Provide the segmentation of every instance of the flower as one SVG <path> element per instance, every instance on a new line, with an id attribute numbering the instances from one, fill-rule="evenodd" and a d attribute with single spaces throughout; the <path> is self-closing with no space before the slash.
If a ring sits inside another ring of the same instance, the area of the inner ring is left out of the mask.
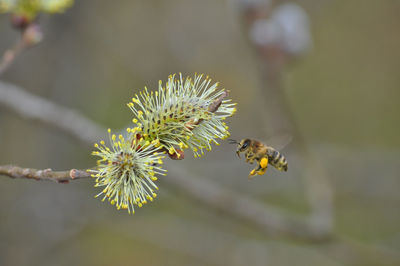
<path id="1" fill-rule="evenodd" d="M 127 137 L 112 135 L 109 128 L 111 149 L 106 146 L 104 141 L 100 141 L 100 145 L 95 143 L 96 150 L 92 154 L 100 157 L 97 168 L 92 171 L 92 176 L 96 178 L 96 186 L 105 187 L 97 196 L 103 195 L 103 201 L 107 198 L 112 204 L 116 204 L 117 208 L 128 209 L 129 214 L 134 212 L 134 204 L 140 207 L 148 201 L 152 201 L 156 195 L 154 191 L 158 189 L 153 181 L 157 180 L 156 174 L 165 175 L 166 170 L 161 169 L 162 159 L 167 151 L 172 159 L 183 158 L 183 150 L 189 148 L 194 152 L 195 157 L 203 154 L 203 149 L 211 150 L 211 142 L 217 143 L 216 139 L 223 139 L 229 136 L 228 126 L 222 121 L 235 113 L 235 104 L 224 98 L 228 95 L 227 91 L 218 89 L 218 83 L 210 85 L 211 81 L 207 76 L 204 80 L 202 75 L 183 79 L 181 73 L 177 79 L 174 75 L 169 76 L 168 80 L 164 87 L 160 80 L 158 91 L 148 92 L 147 88 L 134 97 L 128 106 L 136 117 L 132 120 L 136 127 L 127 129 Z"/>
<path id="2" fill-rule="evenodd" d="M 203 149 L 211 150 L 211 142 L 218 144 L 217 139 L 226 139 L 229 135 L 228 127 L 223 121 L 228 117 L 233 115 L 236 111 L 235 104 L 228 100 L 221 100 L 227 95 L 226 91 L 218 89 L 218 82 L 210 86 L 211 81 L 207 76 L 204 80 L 202 75 L 196 75 L 193 79 L 188 76 L 185 80 L 180 73 L 179 78 L 175 78 L 175 75 L 170 75 L 164 87 L 160 80 L 158 90 L 154 92 L 148 92 L 147 88 L 134 97 L 128 105 L 136 117 L 133 120 L 137 127 L 131 129 L 140 132 L 144 139 L 150 141 L 156 140 L 159 147 L 171 154 L 176 154 L 180 156 L 179 150 L 190 148 L 194 153 L 196 157 L 204 154 Z M 220 100 L 214 111 L 209 108 L 214 102 Z"/>
<path id="3" fill-rule="evenodd" d="M 100 145 L 96 143 L 94 147 L 98 148 L 92 154 L 101 158 L 97 163 L 98 165 L 96 169 L 92 171 L 92 176 L 96 178 L 96 183 L 95 187 L 105 187 L 96 197 L 104 194 L 103 202 L 107 197 L 111 204 L 116 205 L 117 209 L 127 209 L 129 213 L 134 213 L 134 205 L 141 207 L 149 201 L 152 201 L 157 196 L 155 192 L 158 188 L 154 182 L 157 180 L 156 174 L 165 175 L 166 170 L 161 168 L 163 154 L 158 152 L 154 145 L 140 137 L 135 132 L 128 128 L 127 131 L 127 137 L 120 135 L 118 137 L 114 134 L 111 135 L 111 129 L 108 130 L 111 144 L 111 148 L 107 147 L 104 141 L 100 141 Z"/>
<path id="4" fill-rule="evenodd" d="M 9 12 L 15 15 L 22 16 L 28 20 L 32 20 L 36 17 L 39 12 L 54 13 L 59 13 L 63 12 L 73 4 L 74 0 L 0 0 L 0 12 Z"/>

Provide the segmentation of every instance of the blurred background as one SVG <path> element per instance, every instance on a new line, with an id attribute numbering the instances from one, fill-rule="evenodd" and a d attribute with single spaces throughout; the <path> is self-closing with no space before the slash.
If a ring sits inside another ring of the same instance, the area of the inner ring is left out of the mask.
<path id="1" fill-rule="evenodd" d="M 322 208 L 333 238 L 317 242 L 271 236 L 253 225 L 192 199 L 184 192 L 164 182 L 169 176 L 160 178 L 158 199 L 131 215 L 93 197 L 97 192 L 93 180 L 80 180 L 65 184 L 0 178 L 0 265 L 386 265 L 400 265 L 400 119 L 400 33 L 400 2 L 395 0 L 305 0 L 301 1 L 215 0 L 190 1 L 184 0 L 150 0 L 118 1 L 78 1 L 62 15 L 41 15 L 39 21 L 45 38 L 40 44 L 22 53 L 1 79 L 63 106 L 74 108 L 101 125 L 117 130 L 125 127 L 133 117 L 126 104 L 134 94 L 144 88 L 157 89 L 159 79 L 165 81 L 170 73 L 182 72 L 185 76 L 204 72 L 231 92 L 230 97 L 238 104 L 238 113 L 228 121 L 232 138 L 239 139 L 249 137 L 266 141 L 273 146 L 275 137 L 288 133 L 294 138 L 282 151 L 289 161 L 289 172 L 282 173 L 270 168 L 266 175 L 249 180 L 247 176 L 252 167 L 236 157 L 233 146 L 224 141 L 200 159 L 195 159 L 188 151 L 184 161 L 165 161 L 166 169 L 188 169 L 193 178 L 208 180 L 232 191 L 277 208 L 284 212 L 308 217 L 317 200 L 326 201 Z M 95 162 L 89 145 L 84 145 L 63 132 L 40 123 L 23 119 L 0 104 L 0 165 L 10 164 L 41 169 L 48 168 L 59 170 L 91 167 Z M 0 14 L 0 53 L 6 51 L 20 36 L 11 26 L 9 14 Z M 317 164 L 322 176 L 309 178 Z M 309 189 L 322 181 L 324 189 Z"/>

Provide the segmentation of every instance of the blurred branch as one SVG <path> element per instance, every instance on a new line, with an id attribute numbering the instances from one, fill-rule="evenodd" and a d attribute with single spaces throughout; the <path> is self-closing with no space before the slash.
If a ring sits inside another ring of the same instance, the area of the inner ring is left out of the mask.
<path id="1" fill-rule="evenodd" d="M 187 195 L 196 200 L 213 208 L 221 211 L 254 226 L 268 235 L 277 236 L 283 235 L 289 237 L 310 241 L 325 241 L 330 239 L 331 232 L 317 226 L 307 220 L 283 212 L 269 205 L 250 198 L 238 192 L 227 189 L 222 186 L 195 175 L 193 173 L 181 168 L 174 168 L 169 170 L 169 174 L 165 181 L 173 185 L 174 188 L 179 188 L 179 192 Z"/>
<path id="2" fill-rule="evenodd" d="M 0 76 L 9 68 L 14 61 L 15 59 L 26 47 L 25 43 L 22 38 L 15 44 L 15 46 L 5 51 L 2 58 L 0 62 Z"/>
<path id="3" fill-rule="evenodd" d="M 19 55 L 26 49 L 39 43 L 42 39 L 42 34 L 39 24 L 32 23 L 22 30 L 22 36 L 13 47 L 5 51 L 2 58 L 0 62 L 0 77 L 9 68 L 16 58 Z"/>
<path id="4" fill-rule="evenodd" d="M 86 144 L 91 143 L 99 139 L 105 130 L 104 128 L 98 125 L 91 120 L 85 117 L 75 110 L 64 107 L 34 95 L 12 84 L 0 81 L 0 104 L 13 111 L 25 118 L 39 121 L 45 124 L 59 129 Z"/>
<path id="5" fill-rule="evenodd" d="M 264 232 L 273 235 L 285 235 L 290 237 L 312 241 L 328 240 L 331 232 L 323 230 L 307 221 L 280 212 L 276 209 L 260 203 L 236 192 L 230 191 L 215 183 L 193 175 L 191 172 L 187 172 L 183 169 L 174 168 L 169 171 L 170 173 L 167 178 L 163 179 L 166 183 L 176 188 L 189 197 L 194 199 L 206 205 L 254 225 Z M 47 125 L 54 126 L 68 133 L 83 143 L 90 144 L 97 139 L 98 135 L 103 129 L 92 121 L 86 118 L 77 112 L 55 104 L 45 99 L 38 97 L 26 92 L 14 85 L 0 82 L 0 103 L 9 109 L 15 111 L 20 115 L 30 119 L 39 120 Z M 55 172 L 43 170 L 33 170 L 38 171 L 46 172 L 44 180 L 54 180 L 47 174 L 52 173 L 58 173 L 61 179 L 72 180 L 71 175 L 69 171 L 61 172 Z M 19 167 L 17 173 L 25 171 Z M 3 174 L 10 176 L 6 170 Z M 18 173 L 15 177 L 21 177 Z M 90 176 L 82 176 L 82 178 Z"/>
<path id="6" fill-rule="evenodd" d="M 303 162 L 307 194 L 312 210 L 310 222 L 327 231 L 331 231 L 333 226 L 333 193 L 325 169 L 316 157 L 309 149 L 296 123 L 284 92 L 283 75 L 287 65 L 302 56 L 311 44 L 311 38 L 309 34 L 307 14 L 296 4 L 282 4 L 281 8 L 269 5 L 261 8 L 259 2 L 250 3 L 240 0 L 247 3 L 246 8 L 241 9 L 245 24 L 244 29 L 256 54 L 256 59 L 262 84 L 259 91 L 264 97 L 265 105 L 267 109 L 265 122 L 266 130 L 273 130 L 277 132 L 289 132 L 296 141 L 298 154 Z M 303 34 L 302 38 L 296 39 L 299 34 Z M 290 27 L 291 31 L 284 31 Z"/>
<path id="7" fill-rule="evenodd" d="M 29 168 L 22 168 L 17 166 L 9 165 L 0 166 L 0 175 L 7 176 L 13 178 L 19 178 L 39 180 L 47 180 L 54 181 L 60 183 L 67 183 L 71 180 L 73 180 L 91 177 L 90 173 L 86 170 L 82 170 L 72 169 L 68 171 L 52 171 L 51 169 L 47 169 L 41 170 Z"/>

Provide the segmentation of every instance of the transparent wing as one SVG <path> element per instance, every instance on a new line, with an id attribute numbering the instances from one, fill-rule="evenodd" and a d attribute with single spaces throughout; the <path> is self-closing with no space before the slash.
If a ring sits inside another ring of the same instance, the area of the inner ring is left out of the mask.
<path id="1" fill-rule="evenodd" d="M 293 139 L 293 137 L 291 134 L 287 133 L 277 133 L 270 137 L 265 140 L 261 140 L 263 143 L 274 148 L 275 149 L 280 150 L 284 149 L 287 145 L 291 143 Z"/>

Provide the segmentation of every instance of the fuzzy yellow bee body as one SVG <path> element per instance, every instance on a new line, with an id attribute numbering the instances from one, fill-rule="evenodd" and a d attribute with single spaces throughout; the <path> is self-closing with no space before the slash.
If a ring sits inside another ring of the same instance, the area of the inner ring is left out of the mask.
<path id="1" fill-rule="evenodd" d="M 250 172 L 249 176 L 259 175 L 263 175 L 267 169 L 269 164 L 276 168 L 277 170 L 282 171 L 288 171 L 288 164 L 286 158 L 278 151 L 272 147 L 268 146 L 261 142 L 256 140 L 250 139 L 243 139 L 239 142 L 232 140 L 231 141 L 232 144 L 237 144 L 238 146 L 236 152 L 240 158 L 240 153 L 245 153 L 246 162 L 253 164 L 255 162 L 257 162 L 257 167 Z"/>

